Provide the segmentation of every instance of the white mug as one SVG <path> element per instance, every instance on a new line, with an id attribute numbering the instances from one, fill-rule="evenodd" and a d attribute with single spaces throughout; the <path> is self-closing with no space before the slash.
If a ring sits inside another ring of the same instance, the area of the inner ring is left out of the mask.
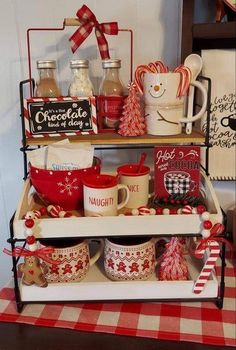
<path id="1" fill-rule="evenodd" d="M 150 173 L 150 168 L 147 166 L 143 166 L 138 173 L 138 164 L 127 164 L 121 166 L 117 168 L 117 172 L 119 176 L 119 182 L 127 186 L 129 190 L 129 199 L 126 205 L 126 208 L 138 208 L 142 206 L 146 206 L 151 195 L 149 192 L 149 183 L 151 178 Z"/>
<path id="2" fill-rule="evenodd" d="M 103 252 L 104 247 L 104 243 L 102 239 L 98 240 L 96 238 L 96 242 L 99 242 L 99 246 L 94 255 L 90 257 L 90 251 L 89 244 L 94 240 L 80 240 L 76 241 L 72 240 L 68 240 L 65 242 L 56 238 L 55 240 L 46 241 L 42 240 L 40 242 L 43 247 L 48 246 L 52 246 L 54 249 L 54 251 L 48 255 L 54 260 L 60 260 L 60 264 L 56 265 L 51 264 L 45 260 L 43 263 L 47 268 L 47 272 L 45 276 L 48 283 L 61 283 L 78 282 L 82 280 L 88 273 L 91 266 L 95 264 L 100 257 Z"/>
<path id="3" fill-rule="evenodd" d="M 180 73 L 174 73 L 171 72 L 167 73 L 144 73 L 143 85 L 145 108 L 145 115 L 146 119 L 147 133 L 153 135 L 174 135 L 182 133 L 182 123 L 194 122 L 202 117 L 206 111 L 207 103 L 207 92 L 205 87 L 198 81 L 192 82 L 191 84 L 199 89 L 202 95 L 202 106 L 199 112 L 195 115 L 188 118 L 184 116 L 184 104 L 186 96 L 178 97 L 178 91 L 181 81 L 181 77 Z"/>
<path id="4" fill-rule="evenodd" d="M 104 254 L 104 267 L 107 277 L 113 280 L 146 280 L 150 278 L 155 271 L 158 259 L 164 251 L 166 240 L 158 238 L 142 237 L 126 237 L 118 238 L 114 237 L 105 239 Z M 159 241 L 159 247 L 157 244 Z"/>
<path id="5" fill-rule="evenodd" d="M 83 184 L 84 206 L 84 216 L 115 216 L 119 213 L 117 212 L 126 205 L 129 199 L 129 190 L 126 185 L 118 184 L 118 180 L 116 176 L 109 175 L 105 174 L 95 175 L 88 176 L 84 179 Z M 124 194 L 121 202 L 118 202 L 118 192 L 123 192 Z"/>

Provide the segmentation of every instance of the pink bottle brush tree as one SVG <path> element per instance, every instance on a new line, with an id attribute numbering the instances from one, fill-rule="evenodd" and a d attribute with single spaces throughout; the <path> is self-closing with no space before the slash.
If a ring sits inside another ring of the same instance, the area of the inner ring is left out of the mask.
<path id="1" fill-rule="evenodd" d="M 183 245 L 180 241 L 178 237 L 174 237 L 172 238 L 171 238 L 170 242 L 166 244 L 166 250 L 162 257 L 160 265 L 159 274 L 159 279 L 162 280 L 187 280 L 188 278 L 188 269 L 186 260 L 184 256 L 183 249 Z"/>
<path id="2" fill-rule="evenodd" d="M 146 134 L 146 127 L 144 118 L 142 115 L 142 110 L 139 96 L 136 85 L 132 81 L 128 86 L 128 95 L 124 103 L 122 114 L 120 121 L 118 133 L 123 136 L 140 136 Z"/>

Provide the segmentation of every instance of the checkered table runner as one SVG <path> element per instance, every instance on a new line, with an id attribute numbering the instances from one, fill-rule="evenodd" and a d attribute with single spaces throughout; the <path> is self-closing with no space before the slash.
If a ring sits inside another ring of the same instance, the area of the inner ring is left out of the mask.
<path id="1" fill-rule="evenodd" d="M 14 298 L 14 292 L 11 286 L 3 288 L 0 292 L 0 321 L 5 322 L 14 322 L 30 324 L 36 326 L 59 327 L 85 331 L 109 333 L 123 335 L 136 336 L 179 341 L 185 341 L 216 345 L 229 346 L 236 346 L 236 287 L 235 282 L 236 270 L 236 266 L 227 261 L 227 266 L 225 270 L 225 280 L 226 286 L 225 290 L 224 307 L 220 311 L 213 302 L 195 302 L 189 303 L 185 302 L 159 303 L 161 302 L 110 303 L 36 304 L 27 304 L 24 308 L 21 314 L 17 314 Z"/>

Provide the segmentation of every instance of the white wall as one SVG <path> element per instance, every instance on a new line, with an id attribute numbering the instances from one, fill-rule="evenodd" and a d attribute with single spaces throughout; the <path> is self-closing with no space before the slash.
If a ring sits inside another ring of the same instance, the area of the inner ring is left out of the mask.
<path id="1" fill-rule="evenodd" d="M 21 143 L 21 133 L 19 96 L 18 85 L 21 80 L 28 78 L 26 42 L 26 29 L 32 27 L 61 27 L 64 17 L 75 17 L 77 9 L 85 3 L 95 12 L 99 22 L 117 20 L 121 28 L 131 28 L 134 32 L 134 66 L 140 63 L 147 63 L 154 60 L 161 60 L 172 68 L 178 65 L 180 42 L 181 18 L 181 0 L 99 0 L 89 0 L 85 1 L 75 0 L 66 1 L 62 0 L 1 0 L 0 23 L 0 42 L 1 46 L 0 65 L 1 78 L 0 83 L 0 98 L 1 102 L 0 115 L 0 251 L 5 247 L 9 247 L 6 241 L 9 236 L 8 222 L 16 207 L 23 183 L 23 159 L 20 151 Z M 32 35 L 32 56 L 33 76 L 37 78 L 35 70 L 36 58 L 55 58 L 58 63 L 58 75 L 63 92 L 66 93 L 70 78 L 69 61 L 72 57 L 68 41 L 69 36 L 76 28 L 71 28 L 66 31 Z M 124 84 L 128 82 L 129 65 L 126 63 L 129 59 L 129 52 L 128 35 L 124 33 L 116 37 L 107 37 L 110 44 L 111 57 L 120 57 L 122 61 L 122 77 Z M 93 32 L 80 49 L 75 53 L 75 57 L 88 57 L 91 62 L 91 70 L 93 81 L 97 85 L 101 76 L 101 64 Z M 4 284 L 11 277 L 11 258 L 0 252 L 0 285 Z M 135 152 L 131 152 L 129 157 L 136 157 Z M 106 157 L 111 159 L 111 155 Z"/>

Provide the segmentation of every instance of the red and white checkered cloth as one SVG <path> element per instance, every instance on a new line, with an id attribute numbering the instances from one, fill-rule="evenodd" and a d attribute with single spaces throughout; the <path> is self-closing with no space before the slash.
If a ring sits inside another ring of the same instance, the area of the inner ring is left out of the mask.
<path id="1" fill-rule="evenodd" d="M 12 287 L 3 288 L 0 292 L 0 321 L 5 322 L 14 322 L 30 324 L 37 326 L 58 327 L 84 331 L 101 332 L 123 335 L 136 336 L 179 341 L 185 341 L 224 346 L 236 346 L 236 288 L 235 283 L 236 267 L 227 261 L 227 266 L 225 270 L 225 280 L 226 286 L 225 290 L 224 307 L 220 311 L 213 302 L 195 302 L 189 303 L 185 302 L 161 303 L 160 302 L 110 303 L 38 304 L 27 304 L 24 308 L 21 314 L 17 313 L 14 298 L 14 292 Z"/>

